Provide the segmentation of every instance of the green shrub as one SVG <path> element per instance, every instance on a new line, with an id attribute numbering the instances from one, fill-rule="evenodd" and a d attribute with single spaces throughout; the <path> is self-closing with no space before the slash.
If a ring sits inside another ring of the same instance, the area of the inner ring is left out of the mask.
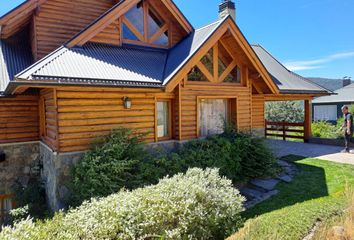
<path id="1" fill-rule="evenodd" d="M 30 220 L 26 220 L 17 224 L 12 228 L 4 228 L 0 235 L 0 239 L 21 239 L 25 240 L 58 239 L 74 240 L 79 239 L 223 239 L 235 230 L 240 223 L 240 214 L 242 210 L 242 204 L 245 200 L 233 186 L 230 180 L 220 177 L 217 169 L 189 169 L 186 174 L 178 174 L 171 178 L 165 178 L 156 185 L 129 191 L 123 190 L 118 193 L 102 199 L 86 202 L 78 208 L 70 210 L 67 214 L 58 214 L 54 218 L 43 223 L 34 223 Z"/>
<path id="2" fill-rule="evenodd" d="M 343 124 L 344 120 L 345 119 L 341 118 L 337 120 L 337 123 L 338 124 L 334 125 L 331 123 L 324 121 L 320 121 L 312 123 L 312 136 L 316 137 L 325 138 L 329 138 L 338 139 L 343 137 L 343 133 L 340 129 Z"/>
<path id="3" fill-rule="evenodd" d="M 96 144 L 92 148 L 92 150 L 84 155 L 81 160 L 72 170 L 72 182 L 71 187 L 72 196 L 69 202 L 73 205 L 79 205 L 82 201 L 87 200 L 93 197 L 98 197 L 107 196 L 115 192 L 118 192 L 122 187 L 131 188 L 135 188 L 141 185 L 136 176 L 136 173 L 139 167 L 139 163 L 143 161 L 145 153 L 141 142 L 142 135 L 135 134 L 132 130 L 120 128 L 112 131 L 110 134 L 103 138 L 98 140 Z"/>
<path id="4" fill-rule="evenodd" d="M 265 106 L 265 116 L 268 121 L 275 122 L 285 121 L 286 122 L 303 122 L 304 120 L 304 109 L 302 101 L 278 101 L 274 102 L 267 102 Z"/>
<path id="5" fill-rule="evenodd" d="M 235 183 L 240 181 L 244 182 L 250 178 L 262 177 L 274 175 L 276 167 L 275 160 L 270 151 L 261 139 L 254 138 L 245 134 L 239 134 L 236 130 L 228 129 L 224 134 L 210 137 L 203 140 L 196 140 L 186 143 L 180 150 L 175 153 L 169 154 L 163 153 L 149 153 L 143 149 L 141 141 L 141 136 L 133 137 L 131 131 L 126 129 L 117 129 L 104 139 L 104 143 L 94 147 L 92 151 L 84 155 L 81 162 L 73 168 L 73 182 L 71 188 L 72 196 L 67 203 L 72 206 L 78 206 L 82 202 L 93 197 L 103 197 L 113 193 L 117 192 L 122 188 L 133 189 L 152 184 L 156 184 L 158 180 L 168 175 L 172 176 L 178 173 L 185 172 L 191 167 L 206 168 L 219 168 L 221 175 L 230 179 Z"/>

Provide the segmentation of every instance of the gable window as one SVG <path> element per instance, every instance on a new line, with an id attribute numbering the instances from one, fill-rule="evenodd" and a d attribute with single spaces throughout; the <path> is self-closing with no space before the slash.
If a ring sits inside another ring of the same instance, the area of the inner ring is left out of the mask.
<path id="1" fill-rule="evenodd" d="M 208 51 L 191 70 L 188 75 L 188 80 L 196 82 L 200 81 L 204 82 L 207 81 L 215 83 L 241 83 L 241 70 L 238 64 L 237 58 L 230 53 L 230 50 L 227 50 L 223 43 L 222 44 L 220 40 L 218 43 L 208 50 Z"/>
<path id="2" fill-rule="evenodd" d="M 169 23 L 162 18 L 152 7 L 147 0 L 141 2 L 127 12 L 122 18 L 122 24 L 123 42 L 132 44 L 136 43 L 150 46 L 165 47 L 169 47 Z"/>
<path id="3" fill-rule="evenodd" d="M 165 140 L 171 138 L 171 129 L 170 131 L 171 123 L 170 124 L 171 116 L 171 102 L 168 100 L 164 101 L 159 101 L 156 103 L 157 113 L 157 133 L 156 133 L 159 140 Z"/>

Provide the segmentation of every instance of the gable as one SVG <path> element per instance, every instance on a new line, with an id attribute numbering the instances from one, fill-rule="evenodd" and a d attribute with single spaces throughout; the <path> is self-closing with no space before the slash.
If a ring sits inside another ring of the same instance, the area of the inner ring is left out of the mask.
<path id="1" fill-rule="evenodd" d="M 278 93 L 278 89 L 266 70 L 251 47 L 238 28 L 233 20 L 230 17 L 226 17 L 219 21 L 198 30 L 187 39 L 177 45 L 170 53 L 166 68 L 166 74 L 164 82 L 167 91 L 172 91 L 190 72 L 196 65 L 199 69 L 204 67 L 200 64 L 200 62 L 210 50 L 220 43 L 223 47 L 233 59 L 228 65 L 230 66 L 221 78 L 214 81 L 221 81 L 237 66 L 243 65 L 247 66 L 249 73 L 249 77 L 251 78 L 255 75 L 259 76 L 257 81 L 262 81 L 262 87 L 266 89 L 269 93 Z M 200 70 L 207 75 L 209 74 L 206 71 Z M 216 74 L 212 77 L 216 79 Z M 210 76 L 206 78 L 212 78 Z"/>
<path id="2" fill-rule="evenodd" d="M 119 31 L 119 35 L 115 40 L 114 45 L 120 45 L 123 43 L 146 46 L 168 48 L 176 44 L 192 31 L 192 27 L 187 21 L 172 1 L 162 0 L 137 0 L 125 1 L 123 0 L 117 4 L 76 36 L 66 43 L 67 47 L 81 46 L 88 42 L 97 42 L 98 36 L 103 34 L 113 36 L 112 29 L 112 24 L 116 22 L 113 26 Z M 101 38 L 101 43 L 105 40 Z"/>

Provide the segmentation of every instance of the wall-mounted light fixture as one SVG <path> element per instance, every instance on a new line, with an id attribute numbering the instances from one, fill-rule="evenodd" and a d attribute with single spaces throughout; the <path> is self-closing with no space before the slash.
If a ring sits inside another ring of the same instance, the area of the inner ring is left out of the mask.
<path id="1" fill-rule="evenodd" d="M 6 156 L 4 152 L 2 151 L 0 151 L 0 163 L 3 162 L 5 162 L 6 158 Z"/>
<path id="2" fill-rule="evenodd" d="M 122 99 L 124 103 L 124 108 L 127 109 L 131 109 L 132 105 L 132 100 L 128 97 L 126 96 L 122 98 Z"/>

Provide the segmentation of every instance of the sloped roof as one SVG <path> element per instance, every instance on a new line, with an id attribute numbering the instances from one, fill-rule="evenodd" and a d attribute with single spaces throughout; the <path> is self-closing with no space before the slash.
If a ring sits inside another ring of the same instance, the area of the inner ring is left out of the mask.
<path id="1" fill-rule="evenodd" d="M 345 87 L 337 90 L 334 93 L 336 94 L 329 96 L 325 96 L 317 98 L 313 100 L 313 103 L 337 103 L 354 102 L 354 83 L 352 83 L 352 84 Z"/>
<path id="2" fill-rule="evenodd" d="M 62 47 L 46 58 L 40 61 L 16 76 L 21 79 L 40 81 L 52 81 L 60 83 L 70 83 L 108 85 L 137 86 L 147 86 L 152 87 L 160 86 L 163 78 L 164 68 L 167 56 L 167 51 L 140 47 L 118 47 L 107 45 L 90 43 L 82 47 L 72 48 Z"/>
<path id="3" fill-rule="evenodd" d="M 121 47 L 89 43 L 81 47 L 70 48 L 63 46 L 54 52 L 17 75 L 16 78 L 21 80 L 48 81 L 61 83 L 110 85 L 160 87 L 166 84 L 169 80 L 200 48 L 215 31 L 227 18 L 225 18 L 195 31 L 169 51 L 167 50 L 143 47 L 125 45 Z"/>
<path id="4" fill-rule="evenodd" d="M 305 78 L 289 70 L 283 65 L 266 50 L 262 46 L 258 45 L 251 45 L 259 58 L 271 76 L 273 80 L 277 85 L 281 93 L 297 93 L 301 94 L 308 93 L 329 93 L 330 91 L 316 84 L 311 82 Z"/>
<path id="5" fill-rule="evenodd" d="M 27 45 L 22 42 L 21 44 L 5 40 L 0 40 L 0 92 L 3 92 L 6 88 L 10 81 L 14 79 L 15 74 L 16 74 L 32 64 L 33 60 L 32 55 L 30 49 Z"/>

